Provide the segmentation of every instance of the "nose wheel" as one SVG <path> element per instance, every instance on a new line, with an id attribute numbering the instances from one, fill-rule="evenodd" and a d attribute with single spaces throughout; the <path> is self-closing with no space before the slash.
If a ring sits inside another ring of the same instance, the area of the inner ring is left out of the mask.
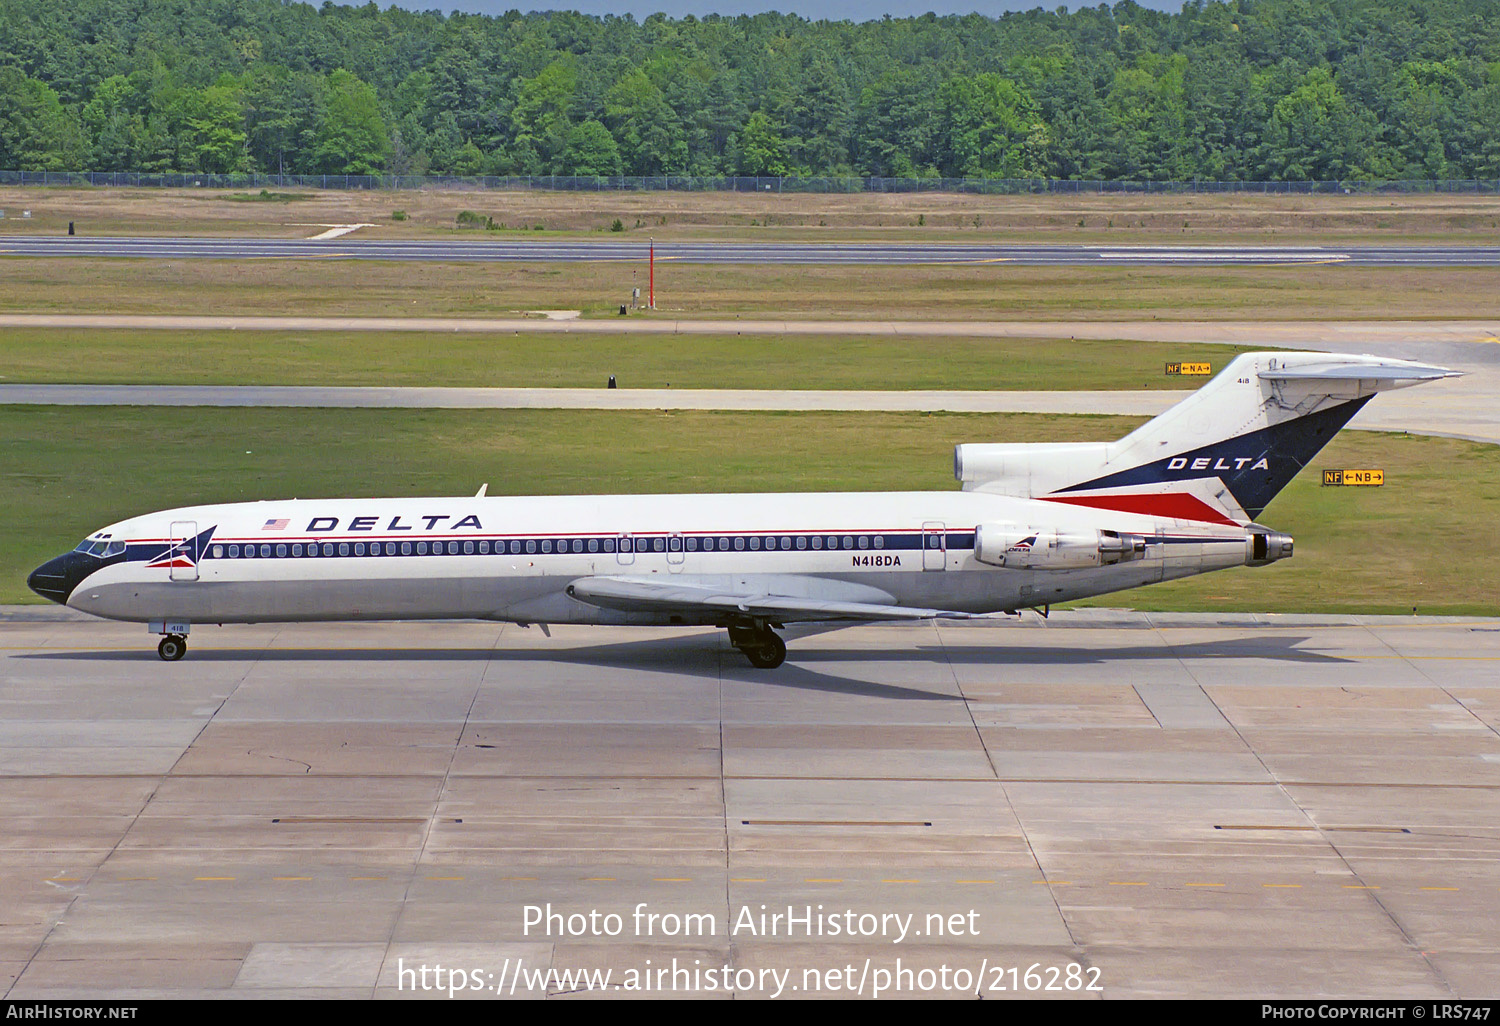
<path id="1" fill-rule="evenodd" d="M 180 660 L 185 655 L 187 648 L 187 642 L 185 636 L 174 634 L 163 637 L 158 646 L 159 657 L 164 661 L 172 662 Z"/>
<path id="2" fill-rule="evenodd" d="M 747 657 L 752 666 L 762 669 L 775 669 L 784 663 L 787 650 L 784 642 L 769 626 L 761 624 L 753 627 L 729 627 L 729 636 L 731 644 Z"/>

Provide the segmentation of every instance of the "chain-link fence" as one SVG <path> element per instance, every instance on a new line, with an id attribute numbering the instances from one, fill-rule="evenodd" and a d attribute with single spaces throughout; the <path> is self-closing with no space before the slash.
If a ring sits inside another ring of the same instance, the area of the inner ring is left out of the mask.
<path id="1" fill-rule="evenodd" d="M 304 188 L 386 190 L 451 189 L 455 190 L 656 191 L 719 191 L 779 193 L 949 193 L 999 195 L 1058 193 L 1237 193 L 1260 194 L 1443 193 L 1500 193 L 1500 179 L 1368 181 L 1152 181 L 1041 179 L 834 177 L 568 176 L 456 176 L 233 174 L 114 172 L 0 171 L 0 185 L 47 186 L 113 186 L 228 189 Z"/>

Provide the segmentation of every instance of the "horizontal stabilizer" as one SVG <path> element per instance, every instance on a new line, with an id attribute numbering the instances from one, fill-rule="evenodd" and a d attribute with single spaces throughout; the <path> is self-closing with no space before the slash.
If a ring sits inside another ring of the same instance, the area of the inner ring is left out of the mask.
<path id="1" fill-rule="evenodd" d="M 1392 387 L 1402 387 L 1401 383 L 1415 384 L 1450 377 L 1462 376 L 1461 372 L 1439 367 L 1427 366 L 1399 361 L 1384 361 L 1377 365 L 1338 363 L 1270 369 L 1259 372 L 1258 377 L 1263 380 L 1280 381 L 1363 381 L 1392 382 L 1376 390 L 1385 390 Z"/>

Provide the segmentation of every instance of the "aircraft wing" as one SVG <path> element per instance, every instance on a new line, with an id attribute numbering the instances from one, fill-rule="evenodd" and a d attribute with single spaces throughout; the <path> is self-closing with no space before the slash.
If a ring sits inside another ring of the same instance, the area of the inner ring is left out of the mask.
<path id="1" fill-rule="evenodd" d="M 921 620 L 939 618 L 971 618 L 978 614 L 864 602 L 775 594 L 761 590 L 722 588 L 672 580 L 660 581 L 621 577 L 587 577 L 574 581 L 567 589 L 568 594 L 580 601 L 604 608 L 627 612 L 676 612 L 694 615 L 739 615 L 775 620 L 831 621 Z"/>

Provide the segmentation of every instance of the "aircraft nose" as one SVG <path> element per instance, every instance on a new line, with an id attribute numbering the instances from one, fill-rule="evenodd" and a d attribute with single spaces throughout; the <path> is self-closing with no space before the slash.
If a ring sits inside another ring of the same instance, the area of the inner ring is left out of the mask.
<path id="1" fill-rule="evenodd" d="M 52 601 L 65 605 L 69 596 L 85 575 L 82 556 L 74 551 L 45 562 L 27 577 L 27 586 L 37 594 Z"/>

